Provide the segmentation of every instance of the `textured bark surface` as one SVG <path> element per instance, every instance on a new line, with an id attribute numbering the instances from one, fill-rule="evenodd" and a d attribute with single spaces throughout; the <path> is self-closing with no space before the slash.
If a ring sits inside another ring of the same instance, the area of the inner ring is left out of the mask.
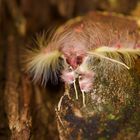
<path id="1" fill-rule="evenodd" d="M 20 51 L 19 52 L 20 48 L 18 45 L 20 45 L 20 38 L 11 33 L 8 37 L 7 46 L 7 50 L 6 69 L 6 74 L 5 93 L 5 106 L 9 124 L 9 127 L 11 131 L 11 139 L 17 139 L 22 140 L 31 138 L 30 137 L 30 133 L 31 121 L 29 109 L 30 103 L 30 98 L 32 90 L 31 88 L 31 84 L 28 78 L 24 75 L 22 74 L 21 76 L 20 65 L 20 57 L 19 59 Z M 18 38 L 19 42 L 14 41 Z"/>
<path id="2" fill-rule="evenodd" d="M 72 87 L 68 94 L 62 97 L 61 106 L 60 110 L 56 110 L 59 131 L 61 140 L 67 140 L 65 139 L 74 140 L 82 140 L 86 139 L 91 140 L 95 139 L 104 140 L 112 139 L 113 140 L 124 140 L 128 139 L 129 140 L 133 139 L 140 140 L 140 101 L 139 103 L 140 96 L 140 77 L 133 71 L 135 70 L 130 71 L 122 70 L 118 72 L 114 72 L 113 70 L 109 69 L 109 64 L 107 64 L 107 68 L 99 69 L 97 65 L 96 70 L 95 69 L 96 75 L 93 92 L 85 94 L 86 100 L 86 107 L 83 107 L 81 94 L 79 94 L 79 98 L 77 101 L 75 98 L 75 92 Z"/>

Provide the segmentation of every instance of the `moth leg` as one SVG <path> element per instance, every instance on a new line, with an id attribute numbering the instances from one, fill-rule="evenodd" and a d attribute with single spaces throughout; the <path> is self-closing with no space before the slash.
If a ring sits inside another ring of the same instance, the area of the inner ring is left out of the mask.
<path id="1" fill-rule="evenodd" d="M 85 98 L 85 93 L 86 92 L 82 91 L 82 95 L 83 103 L 83 107 L 86 107 Z"/>
<path id="2" fill-rule="evenodd" d="M 58 103 L 57 109 L 59 110 L 57 111 L 60 111 L 63 98 L 64 98 L 64 94 L 60 99 Z"/>
<path id="3" fill-rule="evenodd" d="M 65 128 L 63 122 L 61 118 L 58 114 L 57 110 L 54 111 L 56 111 L 56 115 L 60 123 L 63 127 L 64 128 Z M 59 111 L 59 110 L 58 109 L 58 111 Z"/>
<path id="4" fill-rule="evenodd" d="M 70 89 L 69 91 L 70 88 L 68 84 L 65 84 L 65 93 L 64 94 L 60 99 L 58 103 L 57 109 L 59 110 L 57 111 L 60 111 L 62 102 L 64 96 L 67 95 L 70 100 L 71 98 L 69 93 Z"/>
<path id="5" fill-rule="evenodd" d="M 74 88 L 76 96 L 76 100 L 78 100 L 78 93 L 76 84 L 76 80 L 74 80 Z"/>

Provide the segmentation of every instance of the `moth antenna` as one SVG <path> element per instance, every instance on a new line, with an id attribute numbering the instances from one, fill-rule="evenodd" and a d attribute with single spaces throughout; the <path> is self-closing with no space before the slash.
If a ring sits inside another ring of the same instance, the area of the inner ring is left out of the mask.
<path id="1" fill-rule="evenodd" d="M 53 45 L 56 45 L 52 43 L 48 43 L 47 39 L 46 41 L 46 36 L 44 32 L 42 35 L 43 36 L 37 36 L 36 42 L 35 42 L 37 46 L 36 48 L 32 48 L 27 50 L 24 62 L 26 67 L 25 68 L 26 72 L 30 74 L 34 82 L 39 82 L 43 85 L 47 85 L 46 84 L 50 79 L 52 84 L 57 84 L 59 79 L 58 74 L 59 76 L 60 72 L 63 68 L 64 62 L 61 56 L 62 56 L 61 52 Z"/>
<path id="2" fill-rule="evenodd" d="M 89 52 L 88 54 L 97 56 L 97 57 L 109 60 L 109 61 L 120 64 L 121 65 L 122 65 L 128 69 L 130 69 L 130 67 L 129 67 L 125 64 L 117 60 L 104 56 L 100 54 L 96 53 L 92 52 L 94 53 Z"/>
<path id="3" fill-rule="evenodd" d="M 133 49 L 135 48 L 118 48 L 120 49 L 116 48 L 103 46 L 101 47 L 100 47 L 92 51 L 88 52 L 88 54 L 98 56 L 100 58 L 106 59 L 118 64 L 122 65 L 128 69 L 130 69 L 130 68 L 134 62 L 140 55 L 140 50 L 139 48 Z"/>

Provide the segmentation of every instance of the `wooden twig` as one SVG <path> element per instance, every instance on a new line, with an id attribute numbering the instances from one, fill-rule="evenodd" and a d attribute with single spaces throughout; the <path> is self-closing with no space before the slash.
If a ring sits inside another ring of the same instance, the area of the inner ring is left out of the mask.
<path id="1" fill-rule="evenodd" d="M 9 127 L 11 131 L 11 140 L 28 140 L 30 137 L 30 130 L 31 124 L 30 109 L 29 107 L 30 103 L 30 99 L 32 88 L 31 90 L 31 85 L 28 79 L 25 75 L 21 75 L 21 74 L 18 63 L 19 59 L 18 54 L 18 48 L 16 45 L 15 41 L 15 37 L 12 35 L 10 35 L 8 39 L 7 62 L 6 60 L 6 75 L 5 94 L 5 103 L 6 111 L 9 123 Z"/>
<path id="2" fill-rule="evenodd" d="M 7 57 L 6 72 L 6 76 L 5 93 L 5 103 L 7 115 L 8 117 L 10 130 L 13 132 L 14 131 L 21 131 L 19 125 L 19 115 L 18 113 L 19 109 L 18 102 L 19 94 L 18 89 L 19 79 L 20 81 L 19 72 L 17 66 L 17 56 L 15 55 L 16 49 L 14 42 L 14 38 L 11 34 L 8 39 L 8 46 Z"/>

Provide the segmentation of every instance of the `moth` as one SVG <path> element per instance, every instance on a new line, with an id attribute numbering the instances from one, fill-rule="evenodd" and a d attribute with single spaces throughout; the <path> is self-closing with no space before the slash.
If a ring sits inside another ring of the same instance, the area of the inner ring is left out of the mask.
<path id="1" fill-rule="evenodd" d="M 75 83 L 75 79 L 78 78 L 80 88 L 83 94 L 83 105 L 85 106 L 84 92 L 85 93 L 91 92 L 94 88 L 94 75 L 97 73 L 94 73 L 94 66 L 92 62 L 95 59 L 99 59 L 101 67 L 106 67 L 104 63 L 106 61 L 110 62 L 111 67 L 114 68 L 114 72 L 122 68 L 128 70 L 132 68 L 135 61 L 140 55 L 140 37 L 138 32 L 130 28 L 127 24 L 127 22 L 123 23 L 123 22 L 117 24 L 116 21 L 110 21 L 106 20 L 106 22 L 102 21 L 102 19 L 96 21 L 92 16 L 87 15 L 83 17 L 78 17 L 69 21 L 62 26 L 57 29 L 49 39 L 46 38 L 45 34 L 38 36 L 36 42 L 38 48 L 32 48 L 26 52 L 26 70 L 31 76 L 35 82 L 39 82 L 44 86 L 50 79 L 52 83 L 57 84 L 59 77 L 66 84 L 71 85 L 73 83 L 76 95 L 76 99 L 78 99 L 78 95 Z"/>

